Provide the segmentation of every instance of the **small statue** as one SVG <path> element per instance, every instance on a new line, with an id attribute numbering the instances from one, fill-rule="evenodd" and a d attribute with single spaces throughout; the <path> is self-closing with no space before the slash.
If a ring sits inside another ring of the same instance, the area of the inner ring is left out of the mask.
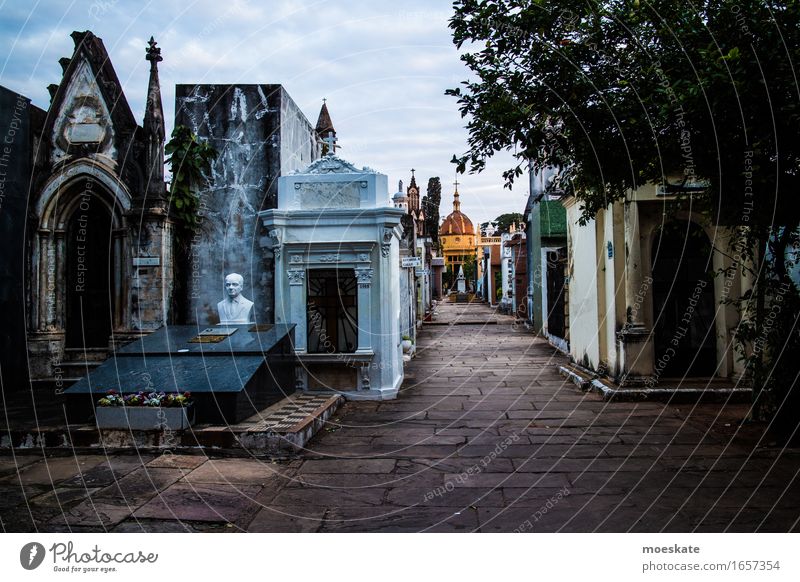
<path id="1" fill-rule="evenodd" d="M 243 324 L 252 323 L 252 318 L 253 302 L 241 295 L 244 279 L 240 274 L 232 273 L 225 277 L 225 290 L 227 297 L 218 303 L 217 308 L 221 324 Z"/>

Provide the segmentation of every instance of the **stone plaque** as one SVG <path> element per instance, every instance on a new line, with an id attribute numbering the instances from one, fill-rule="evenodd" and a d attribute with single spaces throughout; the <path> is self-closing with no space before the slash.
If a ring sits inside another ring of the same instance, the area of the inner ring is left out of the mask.
<path id="1" fill-rule="evenodd" d="M 78 123 L 67 126 L 67 138 L 70 144 L 100 143 L 104 137 L 105 131 L 103 127 L 97 123 Z"/>
<path id="2" fill-rule="evenodd" d="M 327 183 L 302 183 L 297 193 L 300 209 L 304 210 L 338 208 L 359 208 L 361 199 L 359 185 L 355 183 L 339 182 L 329 182 Z"/>
<path id="3" fill-rule="evenodd" d="M 210 327 L 203 330 L 198 334 L 201 336 L 221 336 L 226 337 L 232 335 L 236 332 L 238 328 L 232 327 Z"/>
<path id="4" fill-rule="evenodd" d="M 147 266 L 160 266 L 160 257 L 133 257 L 133 266 L 140 266 L 142 267 Z"/>

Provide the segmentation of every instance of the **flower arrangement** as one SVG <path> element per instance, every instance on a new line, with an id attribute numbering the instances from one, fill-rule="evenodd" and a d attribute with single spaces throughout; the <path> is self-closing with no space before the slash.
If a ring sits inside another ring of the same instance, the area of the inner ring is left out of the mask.
<path id="1" fill-rule="evenodd" d="M 113 390 L 109 390 L 104 397 L 97 402 L 97 405 L 101 407 L 166 407 L 171 408 L 186 407 L 192 404 L 191 393 L 187 391 L 182 393 L 148 392 L 140 391 L 132 394 L 122 395 Z"/>

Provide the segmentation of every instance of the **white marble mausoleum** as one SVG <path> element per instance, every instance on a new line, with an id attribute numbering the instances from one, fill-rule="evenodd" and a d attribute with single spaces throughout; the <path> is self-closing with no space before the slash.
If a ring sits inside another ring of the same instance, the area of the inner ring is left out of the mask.
<path id="1" fill-rule="evenodd" d="M 389 196 L 387 176 L 366 168 L 360 170 L 337 156 L 328 154 L 303 170 L 278 179 L 278 208 L 261 212 L 260 216 L 268 233 L 262 244 L 275 254 L 275 323 L 296 323 L 295 348 L 300 364 L 297 369 L 296 386 L 298 390 L 336 390 L 351 398 L 390 399 L 396 396 L 403 377 L 403 370 L 400 328 L 399 240 L 401 233 L 400 220 L 405 211 L 393 207 Z"/>

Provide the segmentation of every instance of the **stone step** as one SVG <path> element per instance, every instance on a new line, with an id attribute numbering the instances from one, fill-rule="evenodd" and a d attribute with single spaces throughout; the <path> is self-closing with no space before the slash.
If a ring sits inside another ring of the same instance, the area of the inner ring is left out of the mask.
<path id="1" fill-rule="evenodd" d="M 607 378 L 598 377 L 589 370 L 574 364 L 558 364 L 557 368 L 560 375 L 584 391 L 596 392 L 606 401 L 628 402 L 645 401 L 667 402 L 672 404 L 685 403 L 710 402 L 742 403 L 749 402 L 752 396 L 752 390 L 748 387 L 726 379 L 708 378 L 663 379 L 651 387 L 622 387 Z"/>
<path id="2" fill-rule="evenodd" d="M 60 366 L 61 368 L 63 377 L 73 379 L 81 378 L 85 376 L 101 365 L 103 361 L 86 360 L 88 361 L 78 361 L 62 362 Z"/>
<path id="3" fill-rule="evenodd" d="M 105 451 L 122 450 L 134 448 L 138 450 L 158 449 L 183 450 L 212 449 L 234 455 L 283 456 L 301 451 L 309 440 L 325 425 L 345 400 L 343 396 L 336 394 L 318 395 L 302 393 L 291 395 L 236 425 L 196 425 L 184 431 L 160 431 L 100 430 L 94 425 L 77 425 L 44 427 L 32 429 L 9 430 L 0 435 L 0 449 L 86 449 L 95 450 L 100 447 Z"/>
<path id="4" fill-rule="evenodd" d="M 73 362 L 95 362 L 100 363 L 104 361 L 108 358 L 109 354 L 108 348 L 65 348 L 62 365 Z"/>

